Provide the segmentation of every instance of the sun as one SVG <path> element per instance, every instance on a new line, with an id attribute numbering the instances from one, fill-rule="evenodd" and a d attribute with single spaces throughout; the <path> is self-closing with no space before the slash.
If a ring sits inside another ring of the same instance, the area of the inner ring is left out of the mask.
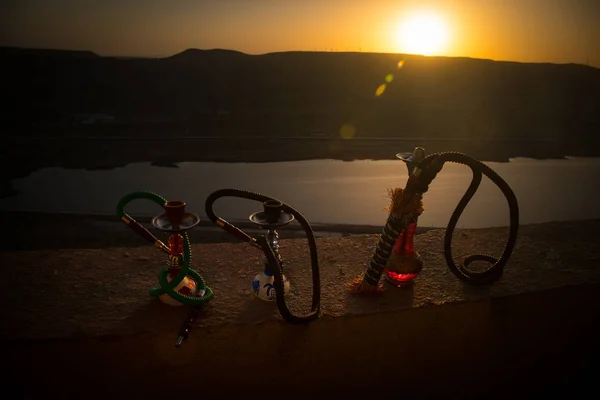
<path id="1" fill-rule="evenodd" d="M 397 39 L 401 52 L 411 54 L 419 54 L 428 56 L 433 55 L 438 55 L 446 51 L 449 37 L 447 25 L 444 19 L 434 13 L 424 13 L 412 14 L 400 22 L 397 34 Z"/>

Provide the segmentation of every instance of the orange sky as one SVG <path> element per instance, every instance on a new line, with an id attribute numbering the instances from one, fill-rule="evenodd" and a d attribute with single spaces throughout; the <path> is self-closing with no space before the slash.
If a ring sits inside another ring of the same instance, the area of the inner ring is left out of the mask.
<path id="1" fill-rule="evenodd" d="M 188 48 L 228 48 L 252 54 L 291 50 L 406 52 L 397 37 L 405 20 L 420 10 L 437 15 L 448 27 L 447 45 L 438 54 L 530 62 L 582 63 L 600 67 L 600 0 L 424 0 L 420 1 L 360 0 L 169 0 L 5 0 L 0 3 L 0 45 L 89 50 L 105 55 L 150 56 L 168 56 Z"/>

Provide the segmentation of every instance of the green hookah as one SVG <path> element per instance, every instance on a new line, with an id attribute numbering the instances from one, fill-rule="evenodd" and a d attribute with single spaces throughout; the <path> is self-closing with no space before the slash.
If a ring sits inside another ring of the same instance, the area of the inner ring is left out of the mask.
<path id="1" fill-rule="evenodd" d="M 200 308 L 211 300 L 214 294 L 213 290 L 207 286 L 199 272 L 191 268 L 192 253 L 188 235 L 186 231 L 196 226 L 200 220 L 197 215 L 185 211 L 186 202 L 176 200 L 169 201 L 155 193 L 147 191 L 135 191 L 122 197 L 117 206 L 117 216 L 132 230 L 168 255 L 168 260 L 165 267 L 160 270 L 158 276 L 158 285 L 153 287 L 149 291 L 150 296 L 158 298 L 165 303 L 172 306 L 188 305 L 192 308 L 181 329 L 176 345 L 178 348 L 187 339 Z M 133 201 L 143 199 L 151 201 L 164 208 L 164 213 L 153 218 L 152 225 L 163 232 L 170 234 L 168 246 L 150 232 L 126 212 L 126 206 Z"/>

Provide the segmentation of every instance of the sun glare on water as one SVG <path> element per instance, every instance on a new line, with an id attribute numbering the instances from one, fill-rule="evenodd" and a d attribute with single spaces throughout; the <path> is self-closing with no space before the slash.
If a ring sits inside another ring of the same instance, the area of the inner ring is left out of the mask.
<path id="1" fill-rule="evenodd" d="M 447 51 L 447 47 L 449 40 L 449 31 L 445 20 L 435 13 L 424 12 L 410 15 L 401 20 L 397 33 L 397 39 L 401 53 L 416 54 L 429 56 L 432 55 L 439 55 Z"/>

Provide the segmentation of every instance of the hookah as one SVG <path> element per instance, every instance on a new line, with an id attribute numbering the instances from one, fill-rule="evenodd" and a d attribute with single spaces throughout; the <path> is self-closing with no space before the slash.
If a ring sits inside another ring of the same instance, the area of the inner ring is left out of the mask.
<path id="1" fill-rule="evenodd" d="M 251 284 L 252 291 L 257 298 L 266 301 L 275 301 L 281 316 L 288 322 L 296 324 L 309 322 L 317 318 L 320 310 L 320 279 L 316 243 L 310 224 L 299 212 L 290 206 L 276 199 L 260 194 L 238 189 L 220 189 L 210 194 L 206 200 L 205 211 L 208 217 L 212 222 L 237 238 L 264 252 L 264 271 L 256 275 Z M 312 272 L 312 301 L 311 310 L 308 314 L 299 316 L 292 313 L 287 306 L 285 297 L 290 291 L 290 283 L 283 271 L 283 263 L 279 249 L 277 229 L 289 224 L 294 220 L 298 221 L 303 228 L 307 237 L 310 253 Z M 255 212 L 249 216 L 250 221 L 257 227 L 266 230 L 266 234 L 253 238 L 232 224 L 216 215 L 213 208 L 215 202 L 222 197 L 233 197 L 257 201 L 263 203 L 263 211 Z"/>
<path id="2" fill-rule="evenodd" d="M 396 188 L 389 191 L 391 199 L 388 218 L 378 241 L 373 255 L 363 276 L 356 279 L 349 286 L 354 293 L 370 293 L 379 292 L 384 288 L 380 282 L 382 274 L 388 282 L 398 287 L 402 287 L 413 283 L 423 269 L 424 263 L 414 245 L 414 238 L 419 215 L 424 211 L 422 198 L 446 161 L 462 164 L 471 168 L 473 175 L 472 181 L 451 216 L 444 237 L 444 257 L 449 268 L 456 277 L 465 283 L 476 286 L 492 284 L 500 278 L 511 255 L 516 242 L 519 224 L 519 209 L 517 199 L 509 185 L 493 170 L 481 162 L 461 153 L 455 152 L 446 152 L 436 153 L 426 156 L 425 149 L 417 146 L 413 153 L 399 153 L 395 155 L 407 165 L 409 177 L 404 189 Z M 451 250 L 453 233 L 459 218 L 480 185 L 482 175 L 487 176 L 494 184 L 498 186 L 508 201 L 510 226 L 508 238 L 503 252 L 499 259 L 489 255 L 477 254 L 469 255 L 458 266 L 454 261 Z M 490 265 L 486 270 L 478 272 L 469 270 L 467 266 L 476 261 L 484 262 Z"/>
<path id="3" fill-rule="evenodd" d="M 159 285 L 151 288 L 149 292 L 152 297 L 157 297 L 164 303 L 171 306 L 177 306 L 188 305 L 192 308 L 181 329 L 175 346 L 179 348 L 189 335 L 200 308 L 212 299 L 214 293 L 206 284 L 199 272 L 191 268 L 191 249 L 189 239 L 186 231 L 194 227 L 201 221 L 196 214 L 185 212 L 186 202 L 177 200 L 167 200 L 160 195 L 147 191 L 136 191 L 123 196 L 117 206 L 117 215 L 128 227 L 168 255 L 166 266 L 159 272 L 158 279 Z M 133 218 L 126 213 L 126 206 L 131 202 L 138 199 L 147 199 L 164 208 L 164 213 L 153 218 L 151 222 L 154 227 L 170 235 L 167 246 Z"/>
<path id="4" fill-rule="evenodd" d="M 283 262 L 279 250 L 278 240 L 279 236 L 276 229 L 285 226 L 294 220 L 294 215 L 282 211 L 282 203 L 275 200 L 268 200 L 263 203 L 263 211 L 252 213 L 248 219 L 258 227 L 267 230 L 266 240 L 283 272 Z M 265 255 L 264 268 L 264 272 L 257 274 L 252 282 L 252 291 L 258 298 L 268 301 L 276 301 L 276 291 L 273 284 L 275 279 L 273 269 L 270 261 Z M 284 286 L 284 295 L 289 294 L 290 288 L 290 283 L 286 276 L 282 272 L 282 278 Z"/>

